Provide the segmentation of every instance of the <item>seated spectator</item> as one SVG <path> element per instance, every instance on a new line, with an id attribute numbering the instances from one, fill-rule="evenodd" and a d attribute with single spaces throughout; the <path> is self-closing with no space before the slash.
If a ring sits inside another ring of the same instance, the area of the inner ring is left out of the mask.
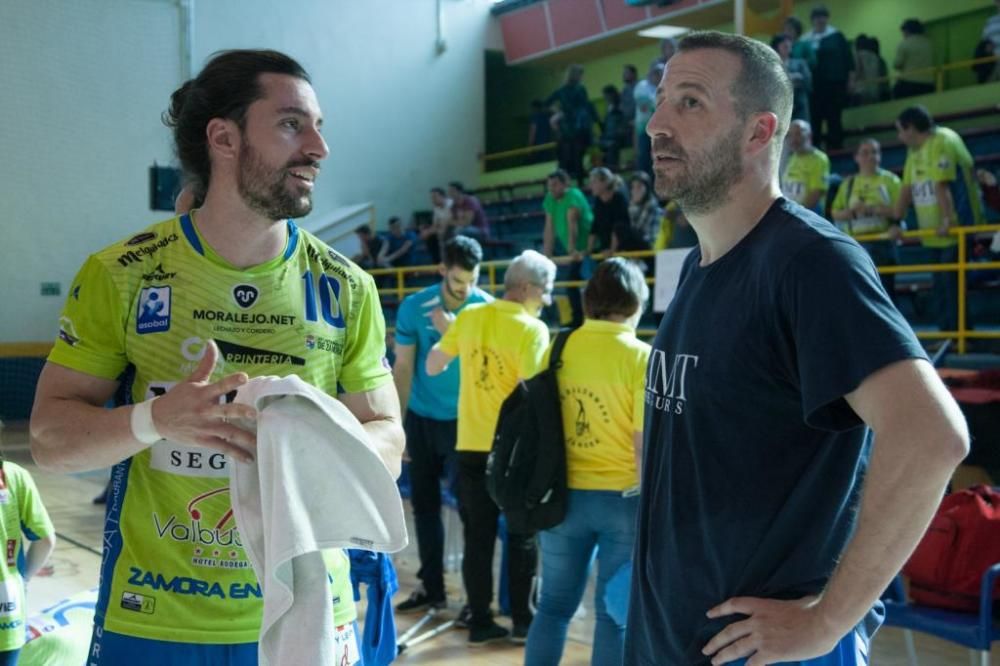
<path id="1" fill-rule="evenodd" d="M 666 205 L 661 218 L 659 229 L 654 245 L 656 251 L 667 249 L 680 249 L 692 247 L 698 244 L 697 234 L 676 202 L 672 201 Z"/>
<path id="2" fill-rule="evenodd" d="M 889 239 L 862 242 L 877 266 L 889 266 L 898 264 L 897 243 L 901 234 L 901 226 L 895 217 L 901 186 L 900 179 L 894 174 L 881 168 L 881 151 L 879 142 L 872 138 L 866 138 L 858 145 L 854 157 L 859 169 L 858 173 L 849 176 L 841 183 L 831 207 L 831 214 L 837 227 L 849 235 L 884 233 L 889 235 Z M 880 273 L 881 282 L 888 295 L 895 301 L 895 273 Z"/>
<path id="3" fill-rule="evenodd" d="M 602 90 L 607 109 L 602 128 L 599 144 L 602 151 L 603 166 L 614 169 L 618 169 L 620 152 L 628 137 L 628 124 L 620 106 L 621 98 L 616 88 L 612 85 L 607 85 Z"/>
<path id="4" fill-rule="evenodd" d="M 543 201 L 543 209 L 545 213 L 545 224 L 543 232 L 543 251 L 546 257 L 569 255 L 571 259 L 570 263 L 560 267 L 560 280 L 578 281 L 582 279 L 582 264 L 583 254 L 587 249 L 593 215 L 591 207 L 585 195 L 577 188 L 571 186 L 570 175 L 560 168 L 548 176 L 546 184 L 548 191 Z M 570 287 L 567 292 L 573 314 L 572 325 L 579 325 L 583 321 L 582 308 L 578 287 Z"/>
<path id="5" fill-rule="evenodd" d="M 933 70 L 934 62 L 933 45 L 929 38 L 924 34 L 925 30 L 921 21 L 911 18 L 904 21 L 901 28 L 903 38 L 898 46 L 893 67 L 899 72 L 893 91 L 894 97 L 898 99 L 917 95 L 933 93 L 935 89 L 935 75 Z"/>
<path id="6" fill-rule="evenodd" d="M 643 425 L 645 372 L 651 346 L 637 339 L 634 331 L 650 294 L 643 275 L 633 263 L 620 257 L 602 261 L 584 290 L 585 323 L 566 340 L 557 374 L 565 439 L 568 495 L 566 517 L 560 525 L 540 533 L 543 583 L 537 611 L 528 635 L 525 656 L 526 666 L 556 666 L 561 659 L 569 623 L 584 594 L 593 562 L 597 559 L 597 578 L 594 596 L 595 619 L 591 664 L 622 664 L 625 617 L 635 535 Z M 551 346 L 541 364 L 547 366 Z"/>
<path id="7" fill-rule="evenodd" d="M 793 102 L 792 119 L 801 119 L 806 120 L 810 119 L 809 102 L 809 96 L 812 90 L 812 75 L 807 62 L 791 56 L 793 43 L 787 34 L 782 33 L 772 37 L 771 46 L 780 56 L 793 86 Z"/>
<path id="8" fill-rule="evenodd" d="M 587 255 L 597 252 L 618 251 L 612 238 L 614 230 L 622 227 L 626 228 L 630 225 L 628 200 L 624 193 L 624 184 L 620 177 L 603 166 L 591 170 L 589 185 L 594 198 L 593 203 L 593 219 L 587 244 Z"/>
<path id="9" fill-rule="evenodd" d="M 629 64 L 623 65 L 622 82 L 622 88 L 620 94 L 620 108 L 628 126 L 628 131 L 624 145 L 631 145 L 634 129 L 635 105 L 635 87 L 638 81 L 637 69 L 635 65 Z"/>
<path id="10" fill-rule="evenodd" d="M 360 241 L 360 249 L 359 253 L 353 256 L 352 260 L 363 268 L 370 269 L 378 267 L 377 260 L 380 254 L 383 244 L 383 240 L 373 233 L 370 225 L 365 224 L 360 226 L 355 229 L 355 233 Z"/>
<path id="11" fill-rule="evenodd" d="M 796 120 L 791 123 L 787 137 L 790 154 L 781 179 L 781 188 L 784 196 L 821 215 L 824 214 L 824 195 L 827 190 L 830 170 L 828 155 L 812 145 L 812 131 L 809 123 L 803 120 Z"/>
<path id="12" fill-rule="evenodd" d="M 408 266 L 411 262 L 411 255 L 417 236 L 415 232 L 404 228 L 399 217 L 395 216 L 390 218 L 388 225 L 389 231 L 385 238 L 377 258 L 377 266 L 386 268 Z"/>
<path id="13" fill-rule="evenodd" d="M 888 99 L 887 67 L 879 52 L 878 40 L 862 34 L 855 39 L 855 55 L 856 63 L 854 80 L 852 86 L 852 98 L 855 104 L 861 105 L 874 103 Z"/>
<path id="14" fill-rule="evenodd" d="M 453 220 L 456 227 L 455 232 L 482 239 L 490 238 L 490 227 L 482 206 L 478 198 L 466 191 L 462 183 L 456 181 L 449 183 L 448 194 L 452 201 Z"/>
<path id="15" fill-rule="evenodd" d="M 651 179 L 645 172 L 634 172 L 629 182 L 630 191 L 629 208 L 629 227 L 614 229 L 612 243 L 617 251 L 637 251 L 650 249 L 653 236 L 656 232 L 661 214 L 660 205 L 653 191 Z"/>
<path id="16" fill-rule="evenodd" d="M 927 252 L 933 252 L 933 263 L 955 263 L 958 257 L 958 239 L 950 231 L 952 226 L 981 224 L 983 220 L 973 167 L 974 161 L 961 137 L 951 129 L 936 125 L 926 108 L 918 105 L 906 108 L 899 115 L 896 122 L 899 140 L 908 148 L 899 203 L 894 217 L 902 220 L 912 202 L 920 230 L 934 230 L 934 235 L 921 237 L 921 242 Z M 933 296 L 938 325 L 942 331 L 957 331 L 957 276 L 954 271 L 933 272 Z"/>
<path id="17" fill-rule="evenodd" d="M 634 128 L 636 169 L 648 174 L 652 178 L 652 164 L 651 141 L 646 131 L 646 126 L 654 111 L 656 100 L 656 91 L 664 71 L 664 65 L 658 61 L 653 61 L 650 66 L 644 79 L 636 84 L 634 91 L 635 114 L 633 124 Z"/>

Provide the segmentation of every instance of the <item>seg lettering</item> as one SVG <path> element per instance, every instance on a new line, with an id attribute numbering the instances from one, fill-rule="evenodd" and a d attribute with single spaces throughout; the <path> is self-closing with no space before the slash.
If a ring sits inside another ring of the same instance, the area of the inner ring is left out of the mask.
<path id="1" fill-rule="evenodd" d="M 204 469 L 221 470 L 226 469 L 225 453 L 213 453 L 207 454 L 200 451 L 182 450 L 172 450 L 170 453 L 171 466 L 184 469 Z"/>

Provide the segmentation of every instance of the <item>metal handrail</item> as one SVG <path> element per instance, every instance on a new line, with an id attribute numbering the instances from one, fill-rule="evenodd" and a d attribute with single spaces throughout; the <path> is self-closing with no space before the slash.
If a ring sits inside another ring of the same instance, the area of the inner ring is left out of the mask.
<path id="1" fill-rule="evenodd" d="M 967 329 L 966 296 L 966 274 L 968 270 L 1000 270 L 1000 262 L 967 262 L 967 236 L 974 234 L 1000 231 L 1000 224 L 989 225 L 951 227 L 948 234 L 959 237 L 958 249 L 959 257 L 957 262 L 936 264 L 910 264 L 878 267 L 878 272 L 888 274 L 937 272 L 954 271 L 958 273 L 958 331 L 915 331 L 917 338 L 928 339 L 958 339 L 958 353 L 966 353 L 968 339 L 1000 339 L 1000 331 L 979 331 Z M 404 284 L 408 275 L 437 273 L 438 265 L 423 265 L 368 270 L 373 276 L 395 276 L 396 286 L 378 289 L 380 296 L 393 295 L 400 301 L 408 294 L 416 292 L 426 287 L 408 287 Z M 483 261 L 480 268 L 485 269 L 486 284 L 480 286 L 493 294 L 501 293 L 504 287 L 497 280 L 497 269 L 510 264 L 512 259 Z M 937 236 L 936 230 L 929 229 L 903 232 L 902 237 L 918 239 Z M 613 255 L 632 258 L 645 258 L 654 257 L 656 252 L 652 250 L 620 252 Z M 885 232 L 853 236 L 859 242 L 891 240 Z M 583 280 L 554 282 L 554 287 L 583 287 L 587 282 Z M 558 265 L 567 264 L 575 261 L 570 255 L 551 258 Z M 650 337 L 655 334 L 656 330 L 639 328 L 637 334 L 641 337 Z M 589 256 L 598 261 L 611 255 L 607 253 L 596 253 Z M 646 277 L 647 284 L 655 285 L 655 277 Z"/>

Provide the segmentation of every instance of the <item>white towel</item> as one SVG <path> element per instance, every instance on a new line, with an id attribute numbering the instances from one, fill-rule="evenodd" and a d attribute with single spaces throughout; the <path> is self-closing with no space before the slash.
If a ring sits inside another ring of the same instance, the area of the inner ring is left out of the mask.
<path id="1" fill-rule="evenodd" d="M 344 405 L 295 376 L 256 378 L 240 388 L 234 401 L 252 405 L 258 410 L 256 461 L 248 464 L 230 460 L 231 499 L 235 518 L 246 552 L 261 585 L 264 606 L 259 645 L 260 666 L 334 666 L 335 647 L 331 596 L 322 549 L 351 547 L 383 552 L 396 552 L 408 544 L 401 499 L 393 477 L 371 445 L 362 426 Z"/>

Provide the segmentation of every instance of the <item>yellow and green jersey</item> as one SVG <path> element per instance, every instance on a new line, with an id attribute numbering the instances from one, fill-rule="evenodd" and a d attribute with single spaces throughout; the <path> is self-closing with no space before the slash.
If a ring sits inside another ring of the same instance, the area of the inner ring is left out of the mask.
<path id="1" fill-rule="evenodd" d="M 908 151 L 903 174 L 903 185 L 910 187 L 919 229 L 936 229 L 941 225 L 943 216 L 935 189 L 935 183 L 947 182 L 954 204 L 956 219 L 952 220 L 952 225 L 976 225 L 984 223 L 973 168 L 973 158 L 959 135 L 949 128 L 936 127 L 926 141 L 919 147 Z M 925 247 L 947 247 L 957 244 L 957 238 L 953 236 L 944 237 L 931 236 L 921 239 Z"/>
<path id="2" fill-rule="evenodd" d="M 826 154 L 814 147 L 810 152 L 803 154 L 793 153 L 789 156 L 786 167 L 781 179 L 781 189 L 785 197 L 804 206 L 809 192 L 818 190 L 825 193 L 828 188 L 830 169 L 829 160 Z M 821 196 L 813 210 L 819 214 L 823 213 L 824 198 Z"/>
<path id="3" fill-rule="evenodd" d="M 19 649 L 25 642 L 25 587 L 21 571 L 25 564 L 23 545 L 24 537 L 32 541 L 49 536 L 55 531 L 30 474 L 19 465 L 6 461 L 0 468 L 0 535 L 4 548 L 4 559 L 0 567 L 0 652 Z"/>
<path id="4" fill-rule="evenodd" d="M 894 207 L 898 200 L 902 181 L 894 174 L 879 168 L 874 175 L 869 176 L 858 173 L 847 177 L 841 184 L 832 204 L 832 211 L 836 212 L 850 209 L 859 204 L 866 206 L 885 206 Z M 864 216 L 844 221 L 836 221 L 836 225 L 846 233 L 856 235 L 885 232 L 889 228 L 890 220 L 880 216 Z"/>
<path id="5" fill-rule="evenodd" d="M 437 345 L 444 353 L 461 358 L 456 451 L 487 452 L 491 450 L 501 404 L 511 393 L 519 380 L 533 377 L 541 368 L 541 360 L 549 343 L 549 333 L 544 323 L 527 312 L 521 304 L 505 300 L 497 300 L 490 303 L 471 305 L 462 310 Z"/>
<path id="6" fill-rule="evenodd" d="M 211 338 L 221 353 L 212 381 L 242 370 L 251 376 L 295 374 L 329 394 L 367 392 L 392 380 L 384 348 L 385 327 L 374 282 L 367 273 L 289 221 L 287 246 L 280 256 L 254 268 L 236 269 L 214 252 L 187 215 L 155 224 L 139 234 L 90 256 L 75 279 L 60 320 L 60 334 L 48 361 L 107 380 L 126 376 L 134 403 L 163 394 L 195 369 Z M 258 640 L 262 609 L 261 589 L 244 551 L 231 509 L 226 456 L 218 451 L 163 440 L 114 467 L 107 511 L 97 622 L 107 630 L 131 636 L 170 641 L 225 644 Z M 341 552 L 332 579 L 335 621 L 339 625 L 355 619 L 347 556 Z"/>
<path id="7" fill-rule="evenodd" d="M 643 431 L 646 368 L 650 352 L 650 345 L 637 339 L 633 328 L 625 323 L 586 319 L 583 325 L 570 335 L 562 354 L 562 366 L 557 373 L 566 447 L 568 487 L 573 489 L 621 491 L 639 484 L 634 448 L 633 433 Z M 552 346 L 543 357 L 542 366 L 547 365 Z"/>

